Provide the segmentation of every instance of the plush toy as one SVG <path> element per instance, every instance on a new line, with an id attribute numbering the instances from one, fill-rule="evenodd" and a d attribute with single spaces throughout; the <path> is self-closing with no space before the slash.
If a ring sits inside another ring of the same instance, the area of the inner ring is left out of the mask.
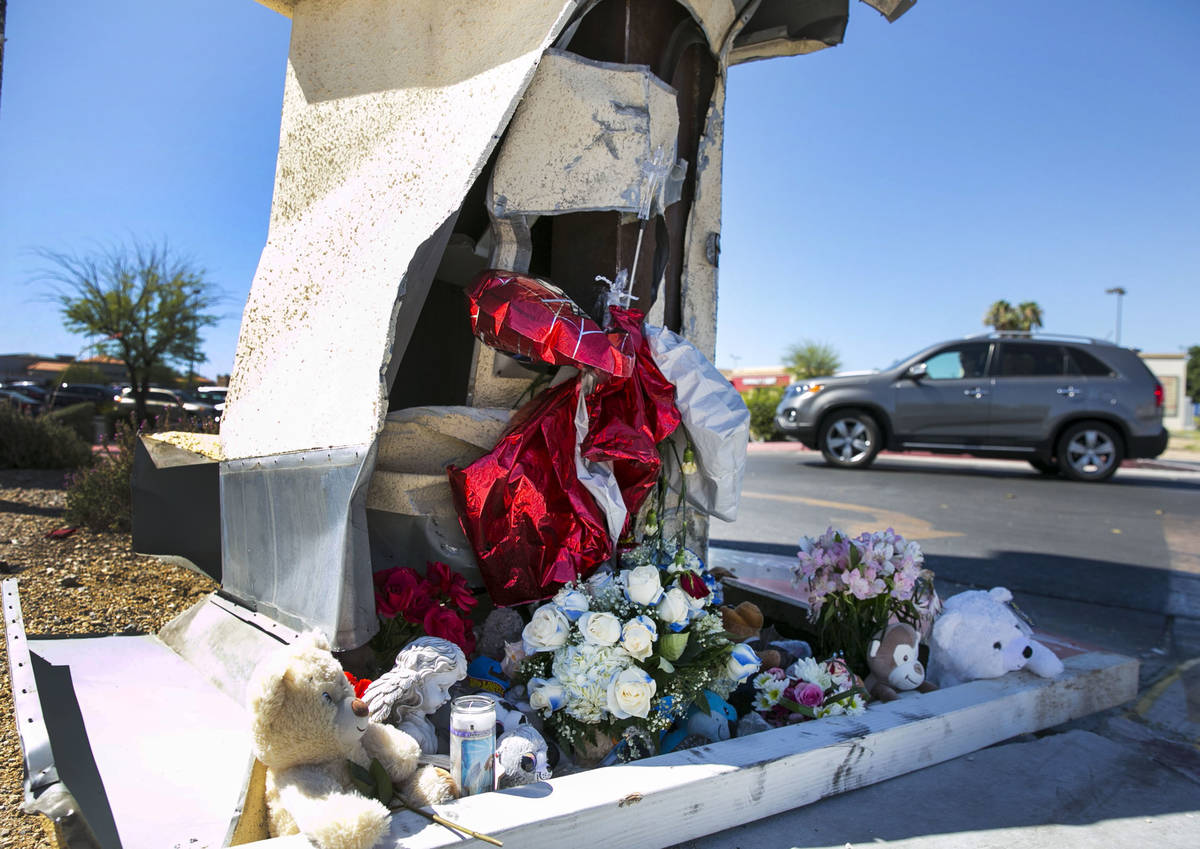
<path id="1" fill-rule="evenodd" d="M 937 688 L 925 679 L 925 671 L 918 659 L 919 635 L 915 628 L 903 623 L 892 623 L 875 634 L 868 648 L 867 662 L 870 672 L 865 681 L 865 687 L 872 698 L 879 701 L 893 701 L 899 698 L 898 691 L 916 690 L 924 694 Z"/>
<path id="2" fill-rule="evenodd" d="M 495 754 L 496 789 L 505 789 L 535 782 L 549 780 L 552 776 L 549 760 L 549 747 L 540 733 L 530 725 L 522 724 L 502 734 L 498 739 Z"/>
<path id="3" fill-rule="evenodd" d="M 1012 593 L 1001 586 L 987 591 L 966 591 L 947 599 L 942 613 L 934 623 L 930 643 L 930 675 L 942 688 L 973 679 L 998 677 L 1010 671 L 1026 668 L 1042 677 L 1055 677 L 1063 671 L 1063 664 L 1049 649 L 1032 639 L 1030 627 L 1016 615 L 1008 604 L 1012 599 Z"/>
<path id="4" fill-rule="evenodd" d="M 731 634 L 735 641 L 742 642 L 759 638 L 764 622 L 764 617 L 759 607 L 752 602 L 744 601 L 734 607 L 726 605 L 719 608 L 721 615 L 724 630 Z"/>
<path id="5" fill-rule="evenodd" d="M 266 767 L 266 799 L 271 837 L 301 833 L 323 849 L 369 849 L 387 832 L 389 812 L 383 803 L 356 792 L 352 771 L 360 767 L 369 771 L 376 760 L 408 804 L 419 807 L 456 798 L 456 786 L 448 773 L 430 766 L 418 766 L 419 744 L 407 733 L 370 721 L 366 704 L 358 699 L 324 636 L 313 631 L 264 659 L 254 671 L 247 688 L 254 754 Z"/>

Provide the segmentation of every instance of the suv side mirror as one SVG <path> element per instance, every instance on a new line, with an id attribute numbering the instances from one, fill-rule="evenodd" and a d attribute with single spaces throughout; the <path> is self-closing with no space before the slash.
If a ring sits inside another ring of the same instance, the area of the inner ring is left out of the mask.
<path id="1" fill-rule="evenodd" d="M 904 376 L 915 381 L 919 380 L 927 375 L 927 368 L 926 364 L 922 362 L 909 367 L 906 371 Z"/>

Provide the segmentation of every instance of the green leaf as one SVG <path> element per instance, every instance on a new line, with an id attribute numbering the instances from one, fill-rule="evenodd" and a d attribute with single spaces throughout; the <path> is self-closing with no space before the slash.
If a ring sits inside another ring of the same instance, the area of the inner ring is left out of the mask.
<path id="1" fill-rule="evenodd" d="M 372 758 L 370 766 L 370 775 L 372 776 L 377 793 L 374 795 L 385 805 L 390 803 L 394 795 L 394 787 L 391 779 L 386 770 L 377 758 Z"/>
<path id="2" fill-rule="evenodd" d="M 670 661 L 674 661 L 679 660 L 688 644 L 689 635 L 686 633 L 667 633 L 660 636 L 658 641 L 659 645 L 659 656 Z"/>
<path id="3" fill-rule="evenodd" d="M 661 670 L 669 674 L 674 673 L 675 669 L 674 665 L 664 657 L 660 656 L 657 658 L 659 667 Z"/>
<path id="4" fill-rule="evenodd" d="M 375 782 L 373 776 L 369 770 L 354 762 L 348 760 L 347 765 L 351 781 L 355 786 L 363 795 L 374 798 L 375 794 Z"/>
<path id="5" fill-rule="evenodd" d="M 824 703 L 839 702 L 848 700 L 855 695 L 861 695 L 865 697 L 868 695 L 862 687 L 855 686 L 845 691 L 826 698 Z"/>
<path id="6" fill-rule="evenodd" d="M 816 715 L 813 709 L 799 704 L 791 699 L 781 698 L 778 704 L 793 713 L 800 714 L 815 719 Z"/>

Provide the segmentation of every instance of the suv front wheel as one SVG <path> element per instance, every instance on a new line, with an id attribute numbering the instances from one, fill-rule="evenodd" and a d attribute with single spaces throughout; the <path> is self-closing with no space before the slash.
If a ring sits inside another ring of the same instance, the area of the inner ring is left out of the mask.
<path id="1" fill-rule="evenodd" d="M 880 449 L 880 431 L 873 417 L 861 410 L 849 409 L 833 412 L 822 424 L 818 437 L 818 444 L 827 464 L 845 468 L 864 468 L 870 465 Z"/>
<path id="2" fill-rule="evenodd" d="M 1057 447 L 1057 460 L 1062 474 L 1070 479 L 1088 482 L 1106 480 L 1114 474 L 1123 459 L 1120 437 L 1113 428 L 1100 422 L 1080 422 L 1069 426 L 1059 439 Z"/>

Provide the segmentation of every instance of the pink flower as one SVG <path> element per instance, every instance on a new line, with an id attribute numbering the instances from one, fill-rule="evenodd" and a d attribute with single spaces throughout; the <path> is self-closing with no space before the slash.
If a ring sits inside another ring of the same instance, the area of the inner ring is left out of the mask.
<path id="1" fill-rule="evenodd" d="M 819 685 L 812 683 L 805 683 L 802 687 L 798 687 L 798 692 L 795 693 L 795 701 L 804 706 L 812 708 L 818 707 L 823 703 L 824 697 L 824 693 Z"/>

